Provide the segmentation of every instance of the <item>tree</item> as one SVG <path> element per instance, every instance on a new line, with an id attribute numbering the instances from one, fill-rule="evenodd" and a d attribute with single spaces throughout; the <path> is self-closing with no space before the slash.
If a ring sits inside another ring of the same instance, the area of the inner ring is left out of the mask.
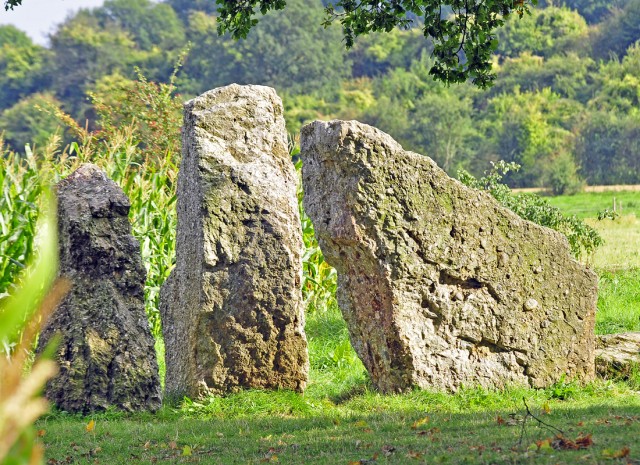
<path id="1" fill-rule="evenodd" d="M 599 24 L 593 39 L 593 50 L 595 57 L 606 59 L 614 54 L 621 58 L 633 43 L 635 43 L 640 37 L 640 0 L 629 0 L 627 4 L 622 8 L 613 10 L 612 13 L 606 20 Z"/>
<path id="2" fill-rule="evenodd" d="M 34 44 L 26 34 L 12 26 L 0 26 L 0 109 L 5 109 L 14 105 L 23 97 L 43 88 L 47 80 L 43 70 L 46 60 L 47 52 L 44 48 Z"/>
<path id="3" fill-rule="evenodd" d="M 51 49 L 54 55 L 50 71 L 53 76 L 53 89 L 59 99 L 65 103 L 65 109 L 83 121 L 89 104 L 86 93 L 102 76 L 121 70 L 129 70 L 141 57 L 128 33 L 118 28 L 106 30 L 101 27 L 98 20 L 87 10 L 81 10 L 77 15 L 60 26 L 56 33 L 51 36 Z"/>
<path id="4" fill-rule="evenodd" d="M 576 146 L 576 157 L 579 162 L 581 175 L 586 179 L 589 184 L 636 184 L 640 182 L 640 116 L 636 114 L 624 115 L 617 111 L 598 111 L 591 114 L 580 128 Z"/>
<path id="5" fill-rule="evenodd" d="M 467 168 L 474 151 L 473 147 L 477 135 L 472 121 L 473 109 L 473 90 L 468 86 L 459 87 L 454 90 L 434 83 L 428 74 L 433 62 L 425 56 L 421 59 L 413 62 L 409 70 L 397 68 L 375 82 L 376 103 L 360 118 L 391 134 L 406 148 L 433 158 L 441 168 L 453 175 L 461 168 Z"/>
<path id="6" fill-rule="evenodd" d="M 166 0 L 167 4 L 171 6 L 182 20 L 184 24 L 188 24 L 190 15 L 195 12 L 203 12 L 209 15 L 214 15 L 217 11 L 217 6 L 214 0 Z"/>
<path id="7" fill-rule="evenodd" d="M 218 19 L 203 12 L 192 12 L 189 19 L 188 38 L 193 45 L 183 71 L 189 77 L 189 82 L 179 80 L 178 86 L 182 92 L 197 94 L 211 88 L 235 82 L 241 84 L 261 84 L 273 86 L 281 93 L 307 93 L 317 91 L 331 92 L 340 86 L 340 81 L 349 71 L 344 59 L 345 53 L 340 44 L 340 32 L 335 28 L 323 31 L 320 24 L 323 10 L 320 0 L 289 0 L 287 15 L 281 10 L 262 21 L 246 39 L 233 40 L 227 35 L 220 37 L 217 32 Z"/>
<path id="8" fill-rule="evenodd" d="M 63 135 L 61 124 L 57 117 L 45 110 L 54 107 L 60 107 L 60 103 L 52 95 L 45 93 L 36 93 L 22 99 L 13 106 L 0 113 L 0 126 L 4 132 L 3 136 L 6 143 L 16 152 L 22 152 L 26 144 L 30 144 L 34 147 L 41 147 L 45 146 L 53 134 Z"/>
<path id="9" fill-rule="evenodd" d="M 605 19 L 613 10 L 621 8 L 630 0 L 543 0 L 539 0 L 539 7 L 546 7 L 551 5 L 562 6 L 569 8 L 576 11 L 587 20 L 588 23 L 593 24 L 598 23 Z"/>
<path id="10" fill-rule="evenodd" d="M 185 46 L 185 35 L 183 27 L 176 13 L 169 4 L 161 3 L 155 3 L 148 0 L 109 0 L 104 3 L 103 7 L 93 10 L 93 15 L 99 19 L 102 28 L 110 29 L 115 27 L 130 33 L 133 39 L 140 49 L 148 51 L 155 47 L 166 50 L 176 49 Z"/>
<path id="11" fill-rule="evenodd" d="M 583 57 L 573 53 L 553 55 L 547 59 L 527 53 L 524 53 L 515 58 L 507 58 L 497 69 L 498 78 L 495 85 L 482 96 L 487 99 L 506 92 L 510 92 L 517 88 L 524 92 L 529 91 L 539 91 L 548 88 L 562 97 L 573 99 L 586 103 L 592 96 L 594 84 L 594 77 L 597 71 L 595 62 L 590 57 Z"/>
<path id="12" fill-rule="evenodd" d="M 480 158 L 489 161 L 503 160 L 507 162 L 515 162 L 523 168 L 517 172 L 511 172 L 504 178 L 511 187 L 541 187 L 547 185 L 552 181 L 558 185 L 554 178 L 559 174 L 549 169 L 559 160 L 565 165 L 563 171 L 568 176 L 577 169 L 567 165 L 571 162 L 575 137 L 571 131 L 576 121 L 583 112 L 583 108 L 578 102 L 561 98 L 548 88 L 538 92 L 521 92 L 517 90 L 511 94 L 503 94 L 489 100 L 489 108 L 479 127 L 488 137 L 479 152 Z"/>
<path id="13" fill-rule="evenodd" d="M 537 5 L 537 0 L 422 0 L 339 0 L 326 6 L 325 26 L 337 21 L 341 24 L 347 48 L 354 44 L 355 37 L 378 31 L 388 32 L 397 27 L 409 27 L 419 20 L 424 36 L 433 40 L 435 60 L 429 72 L 433 77 L 447 83 L 458 83 L 470 79 L 478 86 L 484 88 L 490 85 L 496 77 L 491 68 L 491 55 L 497 48 L 496 30 L 513 14 L 521 16 L 528 12 L 530 4 Z M 219 23 L 218 28 L 219 33 L 230 32 L 234 38 L 244 38 L 259 21 L 255 17 L 259 11 L 263 15 L 272 10 L 283 10 L 286 6 L 286 0 L 215 0 L 218 4 Z"/>
<path id="14" fill-rule="evenodd" d="M 564 8 L 550 6 L 544 9 L 537 10 L 521 20 L 509 19 L 504 26 L 497 31 L 497 36 L 500 44 L 496 53 L 508 57 L 515 57 L 525 52 L 540 56 L 547 57 L 569 49 L 576 50 L 575 44 L 587 42 L 588 27 L 584 19 L 577 12 Z"/>

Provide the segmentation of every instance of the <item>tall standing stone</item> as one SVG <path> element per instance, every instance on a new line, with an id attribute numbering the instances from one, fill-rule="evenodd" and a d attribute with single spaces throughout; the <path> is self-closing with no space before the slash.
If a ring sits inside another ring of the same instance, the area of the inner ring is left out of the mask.
<path id="1" fill-rule="evenodd" d="M 267 87 L 232 85 L 210 91 L 186 103 L 184 108 L 183 151 L 178 182 L 178 224 L 176 266 L 161 292 L 161 311 L 166 349 L 166 393 L 172 396 L 230 392 L 243 388 L 283 388 L 301 391 L 305 388 L 308 371 L 308 359 L 301 291 L 301 257 L 302 243 L 296 193 L 297 177 L 289 156 L 281 101 L 273 89 Z"/>
<path id="2" fill-rule="evenodd" d="M 113 407 L 129 411 L 158 409 L 161 404 L 161 389 L 153 340 L 144 306 L 144 287 L 146 272 L 141 259 L 139 243 L 132 235 L 128 216 L 130 204 L 124 192 L 95 165 L 85 164 L 57 185 L 60 266 L 59 274 L 71 281 L 72 289 L 44 327 L 39 340 L 39 351 L 57 334 L 59 339 L 56 357 L 60 367 L 59 374 L 47 384 L 46 397 L 64 411 L 88 413 Z"/>
<path id="3" fill-rule="evenodd" d="M 567 240 L 559 233 L 524 220 L 498 204 L 489 194 L 468 188 L 447 176 L 430 158 L 403 150 L 391 137 L 374 128 L 357 122 L 315 122 L 303 128 L 302 139 L 304 202 L 325 257 L 338 271 L 338 301 L 349 328 L 352 344 L 368 370 L 375 385 L 383 392 L 403 391 L 413 386 L 454 390 L 463 385 L 501 387 L 511 384 L 528 384 L 539 388 L 559 380 L 563 374 L 588 380 L 594 376 L 594 322 L 597 293 L 597 276 L 570 257 Z"/>

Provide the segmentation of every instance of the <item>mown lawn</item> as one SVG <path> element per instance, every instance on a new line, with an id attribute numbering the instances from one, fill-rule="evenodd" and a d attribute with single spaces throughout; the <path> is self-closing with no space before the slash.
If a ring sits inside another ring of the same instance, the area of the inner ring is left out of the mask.
<path id="1" fill-rule="evenodd" d="M 383 396 L 372 391 L 364 368 L 350 346 L 346 326 L 337 308 L 320 309 L 306 317 L 311 361 L 310 383 L 304 395 L 288 392 L 251 391 L 196 402 L 186 399 L 178 405 L 166 406 L 156 414 L 126 414 L 111 412 L 85 417 L 53 413 L 38 422 L 48 464 L 174 464 L 189 463 L 214 464 L 434 464 L 640 464 L 640 373 L 626 381 L 600 380 L 586 386 L 562 382 L 546 390 L 522 389 L 491 391 L 469 388 L 452 395 L 419 390 L 401 395 Z M 607 243 L 592 262 L 601 279 L 596 331 L 600 333 L 640 330 L 640 229 L 635 216 L 592 223 L 600 230 Z M 582 194 L 578 197 L 552 199 L 554 204 L 565 204 L 571 213 L 586 203 L 590 212 L 605 209 L 601 194 Z M 615 193 L 627 202 L 632 198 Z M 525 401 L 534 417 L 528 416 Z"/>
<path id="2" fill-rule="evenodd" d="M 251 414 L 226 416 L 176 412 L 166 408 L 157 415 L 113 416 L 96 416 L 93 431 L 87 432 L 88 418 L 57 416 L 41 421 L 49 463 L 153 464 L 158 463 L 245 464 L 275 463 L 288 464 L 420 464 L 443 463 L 460 464 L 483 463 L 499 464 L 528 463 L 545 464 L 568 463 L 640 463 L 637 439 L 640 435 L 640 405 L 638 395 L 619 385 L 601 383 L 578 391 L 573 400 L 546 400 L 551 391 L 516 391 L 499 393 L 467 392 L 448 398 L 424 392 L 416 392 L 402 396 L 379 396 L 369 393 L 358 396 L 342 404 L 312 407 L 313 412 L 306 414 Z M 582 438 L 585 447 L 581 449 L 553 449 L 553 442 L 559 433 L 529 417 L 523 427 L 525 409 L 520 394 L 525 396 L 533 413 L 546 423 L 562 430 L 562 437 L 574 443 Z M 273 402 L 282 401 L 281 393 L 274 393 Z"/>
<path id="3" fill-rule="evenodd" d="M 49 464 L 152 464 L 156 463 L 249 464 L 271 463 L 292 464 L 418 464 L 527 463 L 544 464 L 567 463 L 640 463 L 640 447 L 636 445 L 640 430 L 640 375 L 630 381 L 598 381 L 587 386 L 561 382 L 546 390 L 516 389 L 501 391 L 464 389 L 454 395 L 417 390 L 403 395 L 383 396 L 372 391 L 362 365 L 348 345 L 346 327 L 336 308 L 309 317 L 307 326 L 312 360 L 310 385 L 304 395 L 286 391 L 276 392 L 252 391 L 198 401 L 184 400 L 180 405 L 166 406 L 156 414 L 125 414 L 112 412 L 86 417 L 56 413 L 38 421 Z M 574 443 L 580 439 L 594 442 L 583 449 L 553 449 L 554 439 L 559 434 Z M 536 417 L 562 432 L 543 425 L 527 414 L 525 402 Z"/>

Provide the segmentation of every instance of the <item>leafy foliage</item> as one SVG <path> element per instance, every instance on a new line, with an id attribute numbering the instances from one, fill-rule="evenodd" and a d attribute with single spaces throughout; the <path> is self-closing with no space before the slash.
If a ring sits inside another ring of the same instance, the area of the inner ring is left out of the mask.
<path id="1" fill-rule="evenodd" d="M 536 9 L 522 19 L 512 18 L 505 23 L 504 27 L 498 30 L 498 39 L 500 44 L 497 51 L 501 56 L 515 57 L 525 52 L 545 57 L 565 51 L 578 41 L 586 39 L 588 31 L 586 21 L 578 13 L 567 8 L 550 6 L 543 9 Z"/>
<path id="2" fill-rule="evenodd" d="M 304 195 L 301 182 L 299 182 L 297 195 L 301 221 L 301 226 L 304 246 L 302 290 L 306 311 L 311 313 L 318 312 L 325 312 L 331 308 L 337 308 L 336 294 L 337 286 L 337 271 L 325 261 L 315 236 L 313 224 L 304 210 L 302 199 Z M 299 158 L 295 165 L 299 174 L 301 173 L 302 159 Z M 293 151 L 293 156 L 297 157 L 298 149 Z"/>
<path id="3" fill-rule="evenodd" d="M 430 72 L 435 78 L 447 83 L 459 83 L 470 79 L 480 87 L 485 88 L 491 85 L 495 78 L 491 70 L 490 56 L 498 46 L 494 31 L 513 13 L 521 17 L 529 11 L 529 2 L 515 2 L 507 0 L 487 0 L 483 1 L 455 0 L 444 2 L 405 0 L 340 0 L 326 6 L 325 27 L 337 20 L 341 23 L 347 48 L 353 46 L 355 37 L 379 31 L 389 32 L 396 27 L 410 27 L 416 17 L 421 20 L 424 36 L 433 40 L 435 61 Z M 285 0 L 247 0 L 239 1 L 217 0 L 220 22 L 218 28 L 220 34 L 229 31 L 234 38 L 246 38 L 250 29 L 259 22 L 254 16 L 257 9 L 263 15 L 269 11 L 285 9 Z M 538 0 L 531 0 L 531 4 L 536 4 Z"/>
<path id="4" fill-rule="evenodd" d="M 0 26 L 0 110 L 13 106 L 21 99 L 47 85 L 48 81 L 46 74 L 46 63 L 50 53 L 44 48 L 34 44 L 25 33 L 12 26 Z"/>
<path id="5" fill-rule="evenodd" d="M 0 160 L 0 297 L 6 297 L 12 292 L 18 277 L 25 268 L 27 261 L 33 254 L 38 210 L 36 206 L 41 194 L 41 188 L 35 159 L 33 154 L 29 149 L 24 158 L 14 153 L 4 153 Z"/>
<path id="6" fill-rule="evenodd" d="M 0 261 L 2 273 L 0 277 L 0 294 L 13 292 L 11 287 L 32 255 L 36 223 L 39 213 L 37 202 L 42 194 L 42 186 L 57 181 L 71 173 L 83 162 L 92 162 L 101 167 L 109 177 L 121 186 L 131 201 L 132 234 L 140 241 L 143 260 L 147 269 L 145 292 L 146 309 L 154 335 L 159 336 L 161 327 L 158 306 L 160 286 L 168 276 L 174 262 L 176 224 L 175 201 L 179 139 L 179 126 L 176 120 L 176 109 L 179 102 L 174 94 L 173 84 L 157 85 L 141 77 L 131 88 L 120 89 L 122 98 L 115 107 L 106 106 L 104 100 L 97 106 L 104 117 L 98 121 L 101 129 L 91 132 L 82 127 L 56 107 L 49 108 L 81 142 L 72 144 L 67 151 L 59 152 L 60 137 L 53 137 L 49 145 L 36 157 L 29 149 L 24 159 L 12 152 L 0 159 L 2 166 L 0 184 L 4 194 L 1 200 L 0 217 L 4 241 L 0 242 Z M 141 117 L 136 120 L 134 112 L 138 112 Z M 150 122 L 157 122 L 157 128 Z"/>
<path id="7" fill-rule="evenodd" d="M 5 0 L 5 10 L 10 10 L 14 9 L 15 6 L 18 6 L 22 4 L 22 0 Z"/>
<path id="8" fill-rule="evenodd" d="M 173 0 L 160 4 L 147 0 L 110 0 L 102 7 L 77 12 L 52 33 L 50 47 L 35 46 L 26 35 L 9 26 L 0 27 L 0 126 L 8 145 L 20 151 L 26 140 L 41 146 L 54 125 L 30 106 L 45 95 L 90 130 L 97 129 L 99 100 L 113 107 L 138 80 L 137 68 L 152 82 L 170 82 L 174 63 L 190 41 L 191 49 L 180 75 L 174 82 L 177 91 L 188 97 L 231 82 L 274 86 L 285 101 L 287 127 L 294 132 L 311 119 L 355 119 L 376 125 L 387 132 L 407 148 L 430 156 L 451 174 L 462 168 L 479 177 L 493 160 L 516 161 L 523 169 L 504 178 L 511 187 L 546 187 L 557 193 L 578 190 L 582 183 L 640 183 L 635 161 L 640 159 L 638 104 L 638 47 L 633 45 L 640 37 L 634 17 L 637 1 L 565 0 L 523 13 L 530 3 L 517 1 L 503 25 L 484 38 L 500 42 L 491 63 L 496 74 L 493 88 L 481 93 L 468 84 L 447 87 L 433 80 L 432 70 L 443 59 L 436 45 L 448 46 L 463 38 L 452 35 L 442 42 L 424 37 L 425 20 L 441 2 L 382 1 L 345 2 L 313 0 L 287 0 L 283 10 L 274 11 L 277 1 L 244 1 L 216 4 L 214 0 Z M 245 39 L 233 40 L 230 34 L 218 35 L 218 29 L 225 24 L 224 8 L 233 8 L 253 21 L 258 20 L 261 4 L 269 14 L 254 24 Z M 445 28 L 466 16 L 465 10 L 455 11 L 450 4 L 432 18 Z M 345 51 L 339 22 L 352 20 L 353 46 Z M 450 66 L 472 66 L 462 47 Z M 370 23 L 377 14 L 398 25 L 387 32 L 384 22 Z M 322 31 L 328 7 L 333 9 L 332 26 Z M 153 102 L 144 112 L 147 124 L 153 122 Z M 490 10 L 502 1 L 484 3 Z M 367 34 L 356 35 L 356 24 Z M 467 2 L 471 10 L 480 3 Z"/>
<path id="9" fill-rule="evenodd" d="M 348 74 L 349 68 L 345 60 L 345 53 L 340 43 L 340 31 L 334 27 L 323 30 L 320 24 L 323 12 L 320 0 L 288 0 L 287 12 L 277 12 L 259 23 L 245 40 L 234 41 L 227 35 L 220 37 L 217 32 L 220 19 L 201 12 L 193 12 L 189 18 L 188 39 L 193 45 L 191 56 L 186 62 L 184 72 L 190 76 L 196 76 L 198 88 L 194 90 L 192 82 L 186 85 L 186 90 L 194 93 L 233 82 L 241 84 L 264 84 L 274 86 L 283 93 L 292 94 L 317 93 L 330 94 Z"/>
<path id="10" fill-rule="evenodd" d="M 519 169 L 518 164 L 501 161 L 493 165 L 492 171 L 486 172 L 484 177 L 477 179 L 464 170 L 459 173 L 459 177 L 462 183 L 470 187 L 487 191 L 500 203 L 525 219 L 550 228 L 560 232 L 567 237 L 572 252 L 578 259 L 584 254 L 588 255 L 594 252 L 603 242 L 596 230 L 574 216 L 570 217 L 563 215 L 561 211 L 551 205 L 544 199 L 534 194 L 514 194 L 507 185 L 501 183 L 502 178 L 510 171 Z"/>
<path id="11" fill-rule="evenodd" d="M 59 108 L 63 104 L 50 94 L 46 93 L 34 93 L 20 100 L 13 106 L 0 113 L 0 126 L 5 130 L 5 142 L 10 149 L 21 152 L 28 143 L 33 149 L 44 147 L 52 135 L 57 134 L 62 136 L 64 132 L 62 126 L 56 117 L 43 109 L 48 108 Z"/>
<path id="12" fill-rule="evenodd" d="M 30 266 L 23 272 L 21 285 L 11 297 L 0 301 L 0 342 L 4 350 L 0 350 L 0 439 L 0 464 L 36 464 L 41 462 L 44 454 L 44 449 L 41 444 L 35 442 L 36 431 L 32 423 L 48 409 L 47 401 L 40 397 L 40 391 L 46 381 L 56 373 L 57 367 L 52 360 L 40 359 L 31 364 L 30 352 L 40 326 L 68 290 L 69 284 L 59 280 L 45 300 L 43 295 L 53 282 L 57 269 L 57 248 L 55 216 L 55 204 L 50 193 L 43 196 L 45 213 L 39 226 L 38 254 L 32 258 Z"/>

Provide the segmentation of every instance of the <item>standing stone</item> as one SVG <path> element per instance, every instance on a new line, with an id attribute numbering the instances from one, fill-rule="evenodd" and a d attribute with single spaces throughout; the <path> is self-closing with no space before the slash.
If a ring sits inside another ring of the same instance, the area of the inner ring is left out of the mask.
<path id="1" fill-rule="evenodd" d="M 282 388 L 303 391 L 308 373 L 308 359 L 301 288 L 302 265 L 301 260 L 302 243 L 296 193 L 297 177 L 289 156 L 281 101 L 273 89 L 267 87 L 231 85 L 210 91 L 186 103 L 184 108 L 183 153 L 178 181 L 178 221 L 176 266 L 161 292 L 161 311 L 166 349 L 166 393 L 173 396 L 231 392 L 243 388 Z"/>
<path id="2" fill-rule="evenodd" d="M 39 347 L 40 352 L 56 334 L 59 338 L 57 356 L 61 372 L 47 384 L 46 397 L 64 411 L 88 413 L 113 407 L 129 411 L 142 410 L 157 410 L 161 405 L 161 391 L 154 345 L 144 307 L 144 287 L 146 272 L 141 259 L 139 243 L 132 235 L 128 216 L 130 204 L 122 190 L 95 165 L 85 164 L 57 185 L 60 266 L 59 274 L 72 282 L 71 290 L 45 326 L 40 336 Z"/>
<path id="3" fill-rule="evenodd" d="M 405 391 L 413 386 L 451 390 L 465 386 L 501 387 L 513 384 L 527 384 L 537 387 L 548 386 L 566 373 L 571 378 L 591 379 L 594 375 L 594 322 L 597 292 L 597 276 L 570 257 L 567 240 L 559 233 L 524 220 L 500 205 L 486 193 L 473 190 L 448 177 L 431 159 L 402 149 L 391 137 L 374 128 L 357 122 L 315 122 L 303 128 L 302 139 L 304 202 L 325 257 L 338 271 L 338 301 L 350 331 L 352 344 L 368 370 L 375 385 L 383 392 Z"/>

